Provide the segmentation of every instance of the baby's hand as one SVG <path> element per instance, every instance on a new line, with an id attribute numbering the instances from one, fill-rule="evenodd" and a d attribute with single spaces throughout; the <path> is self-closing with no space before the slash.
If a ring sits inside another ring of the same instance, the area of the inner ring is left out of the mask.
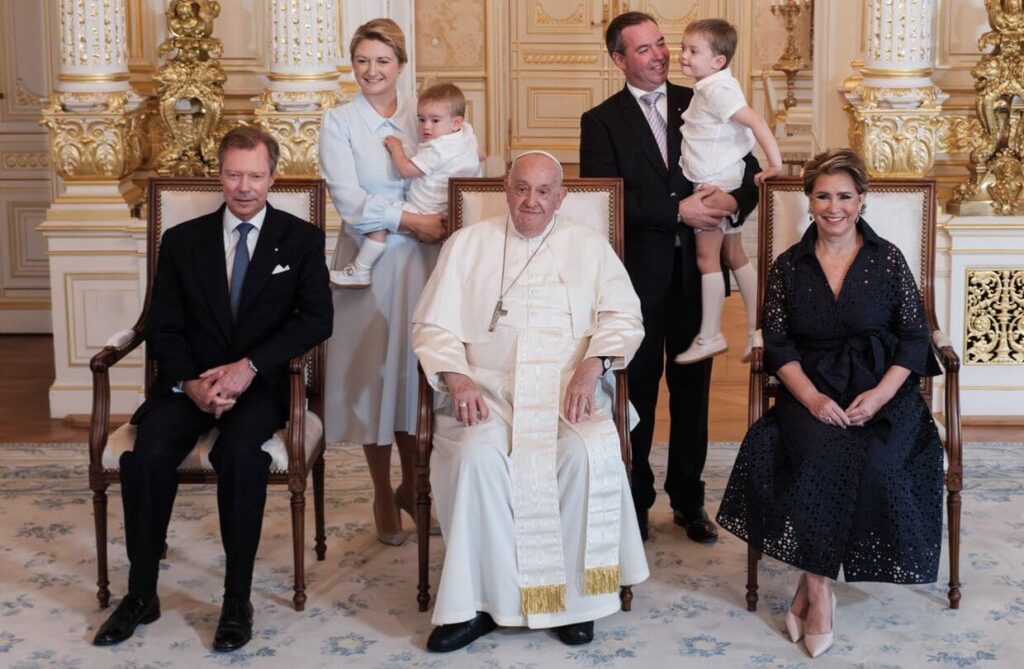
<path id="1" fill-rule="evenodd" d="M 394 154 L 396 150 L 401 152 L 403 149 L 401 141 L 397 136 L 390 135 L 385 137 L 383 141 L 386 148 L 390 153 Z"/>
<path id="2" fill-rule="evenodd" d="M 780 168 L 773 166 L 769 166 L 763 170 L 754 177 L 755 184 L 759 186 L 767 179 L 769 179 L 779 175 L 781 171 Z"/>

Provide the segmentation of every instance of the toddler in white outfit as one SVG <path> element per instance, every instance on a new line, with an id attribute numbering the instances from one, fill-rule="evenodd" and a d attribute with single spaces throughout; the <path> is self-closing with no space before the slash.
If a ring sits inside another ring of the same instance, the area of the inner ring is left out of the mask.
<path id="1" fill-rule="evenodd" d="M 740 188 L 745 170 L 744 157 L 758 142 L 768 159 L 770 166 L 755 176 L 756 184 L 779 174 L 782 164 L 779 148 L 766 122 L 748 106 L 739 83 L 727 68 L 736 50 L 737 33 L 734 27 L 722 19 L 706 19 L 690 23 L 684 32 L 679 60 L 683 73 L 695 79 L 693 99 L 683 115 L 680 165 L 685 176 L 700 189 L 705 184 L 715 185 L 726 192 Z M 720 327 L 725 291 L 720 262 L 724 245 L 726 263 L 735 276 L 746 307 L 748 336 L 743 362 L 749 361 L 752 338 L 756 325 L 756 305 L 757 275 L 743 250 L 740 237 L 741 227 L 733 227 L 731 219 L 726 217 L 718 230 L 697 230 L 696 241 L 698 267 L 702 276 L 702 318 L 699 333 L 687 349 L 675 358 L 676 363 L 689 364 L 725 352 L 728 346 Z"/>
<path id="2" fill-rule="evenodd" d="M 391 134 L 383 141 L 401 176 L 411 180 L 403 210 L 421 214 L 447 213 L 448 180 L 453 177 L 480 177 L 480 160 L 477 141 L 471 126 L 464 121 L 466 102 L 462 91 L 451 83 L 442 83 L 430 87 L 419 96 L 417 106 L 417 120 L 420 138 L 415 156 L 408 158 L 399 138 Z M 366 234 L 355 258 L 342 269 L 330 273 L 331 284 L 341 287 L 353 288 L 369 286 L 372 280 L 372 267 L 386 249 L 387 230 L 378 230 Z"/>

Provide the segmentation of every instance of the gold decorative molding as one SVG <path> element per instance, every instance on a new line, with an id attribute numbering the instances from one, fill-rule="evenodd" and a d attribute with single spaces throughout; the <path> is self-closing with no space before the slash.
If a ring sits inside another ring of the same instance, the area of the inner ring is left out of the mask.
<path id="1" fill-rule="evenodd" d="M 965 340 L 966 364 L 1024 364 L 1024 269 L 1018 268 L 1002 269 L 967 269 Z"/>
<path id="2" fill-rule="evenodd" d="M 573 13 L 569 16 L 563 19 L 552 17 L 546 13 L 542 7 L 540 2 L 536 1 L 534 5 L 534 21 L 535 25 L 548 27 L 571 26 L 577 26 L 584 25 L 585 6 L 582 1 Z"/>
<path id="3" fill-rule="evenodd" d="M 993 46 L 992 52 L 984 53 L 971 71 L 975 81 L 975 109 L 980 128 L 977 145 L 970 153 L 969 178 L 955 188 L 946 210 L 955 215 L 1008 215 L 1022 213 L 1024 205 L 1021 201 L 1021 162 L 1024 157 L 1024 139 L 1018 113 L 1013 110 L 1014 101 L 1024 96 L 1024 53 L 1024 8 L 1021 3 L 1002 0 L 984 0 L 991 29 L 978 40 L 979 51 Z"/>
<path id="4" fill-rule="evenodd" d="M 956 153 L 964 153 L 972 151 L 979 147 L 982 141 L 981 136 L 981 125 L 976 117 L 960 116 L 949 115 L 940 117 L 940 121 L 937 128 L 936 143 L 937 152 Z"/>
<path id="5" fill-rule="evenodd" d="M 597 63 L 598 59 L 598 55 L 568 54 L 526 54 L 523 61 L 528 64 L 550 65 L 554 64 L 569 65 L 580 65 Z"/>
<path id="6" fill-rule="evenodd" d="M 145 153 L 142 143 L 142 128 L 146 114 L 137 96 L 130 92 L 119 91 L 106 93 L 53 92 L 49 103 L 43 110 L 41 123 L 49 129 L 50 162 L 61 177 L 70 180 L 122 179 L 136 170 L 143 160 Z"/>
<path id="7" fill-rule="evenodd" d="M 227 129 L 220 126 L 223 113 L 225 73 L 219 61 L 222 51 L 222 41 L 212 37 L 214 19 L 220 14 L 220 4 L 214 0 L 172 0 L 165 13 L 171 36 L 159 46 L 159 56 L 171 58 L 156 73 L 159 114 L 168 135 L 156 161 L 158 173 L 185 176 L 215 174 L 218 168 L 217 149 L 220 138 Z"/>
<path id="8" fill-rule="evenodd" d="M 260 103 L 255 111 L 255 123 L 278 140 L 281 152 L 276 172 L 277 176 L 297 177 L 302 176 L 319 176 L 319 143 L 320 127 L 324 111 L 351 98 L 341 91 L 336 89 L 328 91 L 265 91 L 261 94 Z M 312 108 L 308 111 L 282 111 L 282 109 L 299 108 L 304 106 Z"/>

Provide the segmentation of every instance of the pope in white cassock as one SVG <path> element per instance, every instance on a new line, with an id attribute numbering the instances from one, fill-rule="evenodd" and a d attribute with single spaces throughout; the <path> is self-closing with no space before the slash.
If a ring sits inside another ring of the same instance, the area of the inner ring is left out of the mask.
<path id="1" fill-rule="evenodd" d="M 605 237 L 582 223 L 556 213 L 565 195 L 560 164 L 545 152 L 529 152 L 513 162 L 506 184 L 509 214 L 468 225 L 450 236 L 414 313 L 413 347 L 437 396 L 431 482 L 446 550 L 427 649 L 443 652 L 461 648 L 500 625 L 554 629 L 565 644 L 582 644 L 593 640 L 593 621 L 619 610 L 619 586 L 640 583 L 649 575 L 612 413 L 613 377 L 606 371 L 625 367 L 643 338 L 640 303 L 623 266 Z"/>

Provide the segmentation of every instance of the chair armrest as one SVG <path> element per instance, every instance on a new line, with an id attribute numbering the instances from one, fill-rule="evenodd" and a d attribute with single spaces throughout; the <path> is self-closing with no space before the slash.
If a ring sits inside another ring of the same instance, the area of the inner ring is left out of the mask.
<path id="1" fill-rule="evenodd" d="M 940 330 L 937 329 L 932 332 L 932 344 L 936 354 L 947 373 L 952 372 L 958 372 L 960 364 L 960 360 L 953 347 L 952 341 Z"/>
<path id="2" fill-rule="evenodd" d="M 90 361 L 90 369 L 95 373 L 101 372 L 105 373 L 108 368 L 113 366 L 144 342 L 143 332 L 144 325 L 137 325 L 131 329 L 120 331 L 111 336 L 105 344 L 104 348 L 94 355 Z"/>
<path id="3" fill-rule="evenodd" d="M 959 375 L 960 359 L 954 349 L 951 341 L 941 330 L 935 329 L 932 333 L 932 344 L 943 368 L 945 377 L 944 390 L 945 446 L 948 462 L 946 473 L 946 483 L 949 491 L 958 493 L 962 488 L 963 467 L 962 456 L 962 442 L 959 395 Z"/>
<path id="4" fill-rule="evenodd" d="M 767 402 L 767 393 L 766 389 L 767 381 L 764 365 L 764 353 L 763 334 L 761 329 L 757 329 L 752 338 L 752 345 L 750 361 L 750 372 L 748 392 L 748 426 L 753 424 L 763 415 Z"/>
<path id="5" fill-rule="evenodd" d="M 306 394 L 306 384 L 305 371 L 307 359 L 312 354 L 313 348 L 301 355 L 291 358 L 288 369 L 289 397 L 288 422 L 288 432 L 285 446 L 288 454 L 289 486 L 290 492 L 302 492 L 305 488 L 307 465 L 305 452 Z"/>
<path id="6" fill-rule="evenodd" d="M 116 333 L 108 339 L 105 346 L 91 358 L 89 366 L 93 376 L 93 391 L 91 415 L 89 427 L 89 442 L 90 476 L 99 475 L 102 471 L 102 453 L 106 446 L 110 429 L 110 387 L 108 370 L 139 346 L 144 340 L 145 320 L 143 316 L 133 328 Z"/>
<path id="7" fill-rule="evenodd" d="M 418 395 L 416 437 L 416 467 L 429 467 L 429 462 L 434 424 L 434 414 L 433 410 L 434 398 L 434 392 L 421 365 L 417 365 L 418 375 Z"/>
<path id="8" fill-rule="evenodd" d="M 628 374 L 626 369 L 619 369 L 614 372 L 615 383 L 614 418 L 620 441 L 620 454 L 628 476 L 631 481 L 631 462 L 632 458 L 629 419 L 629 393 Z"/>

